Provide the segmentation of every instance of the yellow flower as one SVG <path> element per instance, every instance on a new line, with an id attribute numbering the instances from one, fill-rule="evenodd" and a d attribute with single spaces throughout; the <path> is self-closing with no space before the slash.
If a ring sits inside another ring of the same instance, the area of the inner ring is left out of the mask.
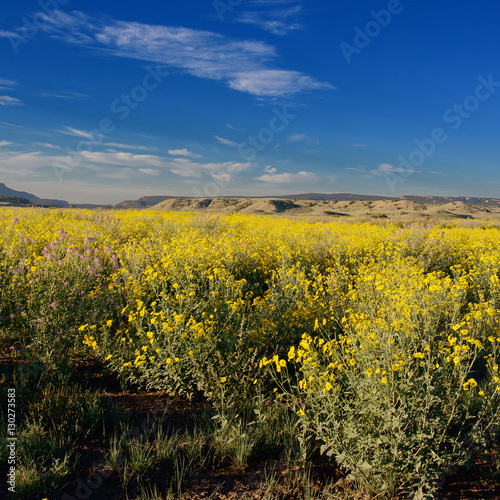
<path id="1" fill-rule="evenodd" d="M 303 409 L 299 409 L 297 412 L 297 415 L 302 416 L 306 415 L 305 414 L 305 411 L 304 413 Z"/>
<path id="2" fill-rule="evenodd" d="M 225 377 L 221 377 L 220 380 L 222 383 L 226 382 L 227 380 L 227 378 Z"/>

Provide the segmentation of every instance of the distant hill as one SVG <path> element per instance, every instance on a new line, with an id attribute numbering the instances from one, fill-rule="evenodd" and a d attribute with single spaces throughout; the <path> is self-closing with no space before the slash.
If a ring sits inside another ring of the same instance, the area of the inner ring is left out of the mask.
<path id="1" fill-rule="evenodd" d="M 12 196 L 0 195 L 0 206 L 23 206 L 32 205 L 32 201 L 26 198 L 19 196 Z"/>
<path id="2" fill-rule="evenodd" d="M 399 197 L 394 196 L 370 195 L 347 193 L 334 193 L 330 194 L 318 193 L 304 193 L 300 194 L 280 195 L 271 197 L 267 196 L 246 197 L 228 196 L 220 196 L 216 198 L 219 200 L 240 200 L 277 199 L 297 201 L 370 201 L 393 200 L 405 200 L 423 204 L 444 205 L 450 203 L 458 202 L 469 204 L 493 207 L 500 207 L 500 199 L 494 198 L 462 197 L 422 196 L 407 195 Z M 146 196 L 136 200 L 130 200 L 124 201 L 114 206 L 114 208 L 121 209 L 146 209 L 168 200 L 194 200 L 193 203 L 203 199 L 187 196 Z"/>
<path id="3" fill-rule="evenodd" d="M 467 219 L 471 220 L 500 219 L 500 200 L 494 199 L 433 197 L 403 197 L 395 198 L 342 194 L 340 195 L 324 195 L 334 199 L 307 199 L 309 195 L 303 195 L 306 199 L 301 199 L 296 195 L 289 198 L 278 197 L 268 198 L 259 197 L 251 198 L 226 197 L 206 198 L 169 198 L 150 208 L 154 210 L 201 212 L 224 214 L 274 214 L 289 217 L 305 217 L 317 220 L 326 220 L 336 217 L 354 220 L 390 219 L 394 221 L 439 220 Z M 480 200 L 477 204 L 471 202 Z"/>
<path id="4" fill-rule="evenodd" d="M 177 197 L 169 196 L 144 196 L 137 200 L 126 200 L 117 204 L 112 208 L 119 209 L 142 209 L 149 208 L 162 202 L 168 199 L 172 199 Z"/>
<path id="5" fill-rule="evenodd" d="M 29 200 L 33 205 L 50 206 L 55 206 L 61 208 L 67 208 L 70 206 L 68 202 L 63 200 L 53 199 L 42 199 L 32 194 L 27 192 L 19 191 L 7 187 L 4 183 L 0 183 L 0 196 L 5 196 L 13 198 L 23 198 Z M 25 203 L 19 203 L 23 206 L 25 206 Z"/>
<path id="6" fill-rule="evenodd" d="M 33 194 L 21 191 L 17 191 L 12 189 L 8 187 L 3 183 L 0 183 L 0 196 L 17 197 L 21 197 L 27 199 L 31 201 L 39 200 L 39 198 L 34 195 Z"/>

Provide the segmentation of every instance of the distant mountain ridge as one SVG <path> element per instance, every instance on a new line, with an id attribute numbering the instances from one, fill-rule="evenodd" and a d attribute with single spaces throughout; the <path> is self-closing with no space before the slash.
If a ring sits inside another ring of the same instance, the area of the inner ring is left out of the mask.
<path id="1" fill-rule="evenodd" d="M 255 196 L 251 197 L 239 196 L 221 196 L 214 198 L 202 198 L 187 196 L 144 196 L 136 200 L 125 200 L 115 205 L 109 204 L 78 204 L 70 205 L 66 200 L 40 198 L 33 194 L 23 191 L 18 191 L 10 188 L 3 183 L 0 183 L 0 197 L 9 197 L 3 199 L 4 202 L 26 206 L 26 199 L 33 205 L 52 206 L 60 208 L 68 208 L 72 206 L 79 208 L 146 209 L 155 207 L 170 200 L 170 206 L 197 207 L 202 210 L 210 205 L 214 208 L 222 202 L 217 202 L 212 204 L 212 200 L 235 200 L 229 204 L 249 203 L 245 200 L 262 200 L 266 199 L 283 200 L 290 202 L 302 202 L 306 201 L 315 202 L 369 202 L 399 200 L 421 204 L 438 206 L 453 203 L 462 203 L 466 205 L 473 205 L 491 208 L 500 208 L 500 198 L 428 196 L 405 195 L 401 196 L 372 195 L 349 193 L 304 193 L 272 196 Z M 189 203 L 185 203 L 181 200 L 189 200 Z M 16 198 L 20 203 L 15 203 Z M 222 204 L 227 207 L 227 202 Z"/>
<path id="2" fill-rule="evenodd" d="M 22 191 L 18 191 L 7 187 L 4 183 L 0 183 L 0 196 L 5 196 L 13 198 L 17 197 L 24 198 L 28 200 L 33 204 L 38 205 L 49 205 L 55 206 L 61 208 L 69 208 L 69 204 L 67 201 L 55 199 L 42 199 L 30 193 Z"/>
<path id="3" fill-rule="evenodd" d="M 500 198 L 462 197 L 426 196 L 416 196 L 412 195 L 396 196 L 370 195 L 347 193 L 334 193 L 330 194 L 320 193 L 304 193 L 298 194 L 271 196 L 218 196 L 217 199 L 255 199 L 255 200 L 267 198 L 298 201 L 359 201 L 402 200 L 413 201 L 417 203 L 442 205 L 455 202 L 460 202 L 468 204 L 491 206 L 496 206 L 500 207 Z M 204 198 L 185 196 L 144 196 L 137 200 L 126 200 L 115 205 L 114 208 L 119 209 L 146 209 L 168 200 L 200 200 L 209 198 Z"/>

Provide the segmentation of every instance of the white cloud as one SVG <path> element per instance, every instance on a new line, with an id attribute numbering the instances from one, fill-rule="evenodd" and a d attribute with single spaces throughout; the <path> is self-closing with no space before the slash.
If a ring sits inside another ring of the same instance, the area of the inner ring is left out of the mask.
<path id="1" fill-rule="evenodd" d="M 296 71 L 279 70 L 261 69 L 262 70 L 245 71 L 241 71 L 235 74 L 233 79 L 229 83 L 231 88 L 258 96 L 277 97 L 291 95 L 295 93 L 308 90 L 331 89 L 336 89 L 331 84 L 317 81 L 308 76 Z"/>
<path id="2" fill-rule="evenodd" d="M 228 122 L 227 124 L 226 122 L 226 127 L 232 130 L 239 131 L 244 131 L 244 129 L 239 128 L 235 126 Z"/>
<path id="3" fill-rule="evenodd" d="M 40 92 L 39 95 L 43 97 L 51 98 L 70 99 L 82 98 L 87 97 L 87 96 L 88 95 L 77 92 L 69 91 L 62 91 L 58 92 Z"/>
<path id="4" fill-rule="evenodd" d="M 0 126 L 9 128 L 26 129 L 28 128 L 20 125 L 14 124 L 7 122 L 0 121 Z"/>
<path id="5" fill-rule="evenodd" d="M 313 182 L 318 180 L 318 177 L 312 172 L 301 171 L 295 174 L 293 173 L 284 173 L 278 174 L 276 168 L 266 167 L 265 170 L 267 173 L 255 178 L 257 180 L 268 183 L 279 184 L 285 184 L 305 182 Z"/>
<path id="6" fill-rule="evenodd" d="M 216 138 L 219 143 L 230 146 L 234 147 L 238 147 L 239 145 L 239 144 L 235 142 L 228 139 L 222 138 L 216 135 L 212 136 L 215 138 Z"/>
<path id="7" fill-rule="evenodd" d="M 102 178 L 122 178 L 125 171 L 129 173 L 138 172 L 148 175 L 158 175 L 163 171 L 169 171 L 181 177 L 199 178 L 205 176 L 216 178 L 222 178 L 222 176 L 233 176 L 252 167 L 251 163 L 236 163 L 232 162 L 214 163 L 205 163 L 195 162 L 187 158 L 166 158 L 158 156 L 133 154 L 128 152 L 95 152 L 83 151 L 80 155 L 80 161 L 78 167 L 74 166 L 74 157 L 70 158 L 62 152 L 58 154 L 45 154 L 40 151 L 14 151 L 0 148 L 0 174 L 6 178 L 20 177 L 39 177 L 43 174 L 52 173 L 54 168 L 65 170 L 69 175 L 85 169 Z"/>
<path id="8" fill-rule="evenodd" d="M 367 174 L 367 170 L 365 166 L 359 166 L 357 167 L 347 167 L 346 170 L 353 171 L 365 174 L 366 172 Z"/>
<path id="9" fill-rule="evenodd" d="M 190 152 L 185 148 L 183 149 L 174 150 L 170 150 L 169 149 L 168 154 L 176 156 L 182 156 L 194 158 L 201 158 L 201 155 L 194 153 Z"/>
<path id="10" fill-rule="evenodd" d="M 386 175 L 396 173 L 420 173 L 417 170 L 398 167 L 396 167 L 390 164 L 380 164 L 377 169 L 371 169 L 370 172 L 373 175 Z"/>
<path id="11" fill-rule="evenodd" d="M 138 145 L 130 145 L 118 143 L 104 143 L 103 146 L 116 147 L 114 148 L 124 149 L 141 150 L 145 151 L 149 151 L 155 149 L 146 146 Z"/>
<path id="12" fill-rule="evenodd" d="M 61 147 L 57 145 L 55 145 L 48 143 L 36 143 L 33 145 L 37 146 L 52 149 L 61 149 Z"/>
<path id="13" fill-rule="evenodd" d="M 198 163 L 185 159 L 178 158 L 168 162 L 168 167 L 173 173 L 182 177 L 200 177 L 203 175 L 209 175 L 215 178 L 218 176 L 226 174 L 235 174 L 251 168 L 252 164 L 248 163 L 235 163 L 231 162 L 217 163 Z"/>
<path id="14" fill-rule="evenodd" d="M 95 138 L 91 133 L 71 127 L 65 125 L 63 130 L 57 130 L 58 133 L 79 137 L 91 140 L 91 141 L 95 139 Z"/>
<path id="15" fill-rule="evenodd" d="M 264 42 L 235 39 L 212 32 L 185 28 L 142 24 L 134 22 L 112 21 L 105 23 L 80 12 L 65 13 L 58 11 L 49 16 L 39 13 L 44 22 L 41 28 L 50 35 L 70 43 L 94 47 L 104 54 L 130 58 L 153 62 L 184 71 L 196 77 L 225 82 L 230 88 L 258 96 L 272 97 L 290 95 L 306 90 L 329 89 L 333 88 L 330 84 L 320 82 L 297 71 L 279 70 L 269 67 L 277 55 L 274 47 Z"/>
<path id="16" fill-rule="evenodd" d="M 144 168 L 139 168 L 138 170 L 143 173 L 149 175 L 158 175 L 162 172 L 159 170 Z"/>
<path id="17" fill-rule="evenodd" d="M 241 17 L 237 19 L 238 22 L 253 25 L 278 36 L 283 36 L 289 34 L 289 33 L 303 28 L 302 24 L 297 19 L 303 8 L 299 5 L 286 9 L 262 11 L 247 11 L 243 13 Z"/>
<path id="18" fill-rule="evenodd" d="M 17 106 L 22 105 L 22 101 L 17 98 L 16 98 L 9 96 L 3 95 L 1 96 L 0 97 L 0 106 Z"/>
<path id="19" fill-rule="evenodd" d="M 83 151 L 81 154 L 82 158 L 88 162 L 99 165 L 110 165 L 147 168 L 152 166 L 157 167 L 168 167 L 168 161 L 162 157 L 150 155 L 137 155 L 126 152 L 97 152 Z"/>
<path id="20" fill-rule="evenodd" d="M 0 78 L 0 88 L 4 88 L 3 89 L 7 88 L 11 88 L 17 86 L 18 84 L 16 81 Z"/>
<path id="21" fill-rule="evenodd" d="M 56 156 L 44 155 L 38 151 L 34 152 L 0 150 L 0 174 L 5 177 L 9 178 L 16 177 L 36 177 L 40 175 L 40 171 L 44 169 L 51 168 L 52 163 L 59 161 L 63 161 L 65 157 L 61 156 Z"/>
<path id="22" fill-rule="evenodd" d="M 288 139 L 288 141 L 292 143 L 297 142 L 303 142 L 309 144 L 318 144 L 320 140 L 311 137 L 306 134 L 292 134 Z"/>
<path id="23" fill-rule="evenodd" d="M 96 165 L 123 166 L 145 170 L 145 173 L 152 174 L 152 167 L 169 170 L 173 173 L 182 177 L 201 177 L 204 175 L 214 176 L 215 174 L 228 173 L 233 174 L 238 173 L 251 167 L 251 163 L 235 163 L 231 162 L 217 163 L 202 163 L 194 162 L 187 158 L 177 158 L 171 159 L 158 156 L 148 155 L 136 155 L 125 152 L 91 152 L 85 151 L 80 154 L 86 162 Z"/>
<path id="24" fill-rule="evenodd" d="M 16 33 L 8 31 L 0 30 L 0 38 L 22 38 Z"/>
<path id="25" fill-rule="evenodd" d="M 13 144 L 12 142 L 4 141 L 0 141 L 0 147 L 11 145 Z"/>

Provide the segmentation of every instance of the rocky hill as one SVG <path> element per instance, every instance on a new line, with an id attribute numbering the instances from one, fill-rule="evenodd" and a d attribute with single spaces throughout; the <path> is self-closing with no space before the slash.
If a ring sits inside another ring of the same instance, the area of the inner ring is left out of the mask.
<path id="1" fill-rule="evenodd" d="M 313 200 L 293 198 L 284 199 L 279 197 L 267 198 L 172 198 L 166 199 L 149 208 L 156 210 L 202 212 L 228 214 L 234 213 L 253 214 L 278 214 L 286 216 L 307 216 L 320 219 L 336 217 L 355 218 L 359 220 L 388 219 L 398 220 L 461 219 L 500 219 L 500 199 L 472 199 L 463 199 L 440 197 L 404 197 L 397 198 L 384 198 L 339 200 Z"/>

